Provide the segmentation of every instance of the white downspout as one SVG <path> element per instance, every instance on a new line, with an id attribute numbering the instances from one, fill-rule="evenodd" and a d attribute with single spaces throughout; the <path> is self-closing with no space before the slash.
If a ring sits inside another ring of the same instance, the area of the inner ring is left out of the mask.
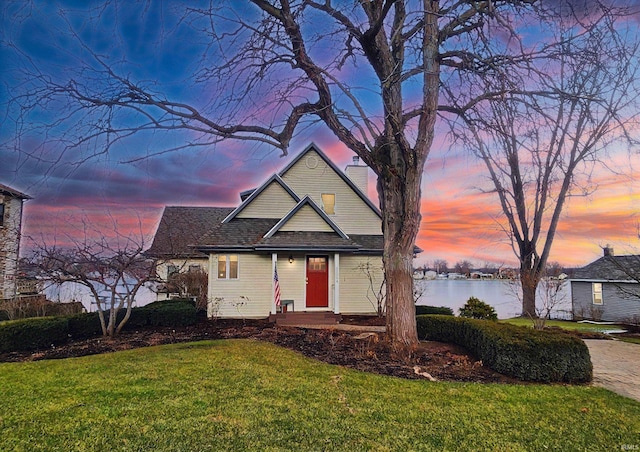
<path id="1" fill-rule="evenodd" d="M 340 278 L 339 263 L 339 253 L 335 253 L 334 256 L 334 313 L 339 315 L 340 311 L 340 299 L 339 295 L 340 289 L 339 282 Z"/>

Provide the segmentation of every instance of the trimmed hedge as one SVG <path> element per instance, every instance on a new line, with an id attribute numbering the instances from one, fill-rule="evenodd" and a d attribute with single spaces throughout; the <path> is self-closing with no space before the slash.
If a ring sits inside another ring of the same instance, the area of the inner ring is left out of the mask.
<path id="1" fill-rule="evenodd" d="M 0 326 L 0 353 L 16 351 L 27 351 L 40 349 L 64 343 L 70 338 L 75 339 L 84 339 L 101 335 L 102 331 L 97 311 L 64 317 L 30 318 L 4 322 Z M 196 323 L 196 309 L 191 303 L 168 301 L 150 303 L 150 305 L 132 309 L 131 315 L 123 329 L 132 329 L 149 326 L 175 327 L 192 325 Z M 125 316 L 126 310 L 119 310 L 118 317 L 119 321 Z"/>
<path id="2" fill-rule="evenodd" d="M 0 352 L 25 351 L 42 349 L 61 344 L 67 341 L 68 337 L 68 319 L 63 317 L 42 317 L 40 318 L 32 318 L 22 319 L 4 322 L 0 325 Z"/>
<path id="3" fill-rule="evenodd" d="M 441 315 L 454 316 L 454 312 L 451 308 L 443 306 L 441 307 L 416 305 L 416 315 Z"/>
<path id="4" fill-rule="evenodd" d="M 420 339 L 452 343 L 465 347 L 487 366 L 500 373 L 528 381 L 549 382 L 566 382 L 575 383 L 592 381 L 592 365 L 588 349 L 582 340 L 566 333 L 553 331 L 538 331 L 528 328 L 488 321 L 446 316 L 425 315 L 417 317 L 418 335 Z"/>

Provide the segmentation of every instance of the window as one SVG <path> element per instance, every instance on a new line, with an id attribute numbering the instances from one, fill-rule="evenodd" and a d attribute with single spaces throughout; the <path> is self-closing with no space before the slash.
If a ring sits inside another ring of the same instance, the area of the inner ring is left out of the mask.
<path id="1" fill-rule="evenodd" d="M 602 283 L 592 283 L 592 288 L 593 304 L 596 305 L 603 305 L 603 300 Z"/>
<path id="2" fill-rule="evenodd" d="M 4 226 L 4 219 L 5 207 L 3 203 L 0 203 L 0 227 Z"/>
<path id="3" fill-rule="evenodd" d="M 238 255 L 218 255 L 218 272 L 217 270 L 218 279 L 238 279 Z"/>
<path id="4" fill-rule="evenodd" d="M 167 278 L 169 278 L 174 275 L 180 272 L 177 266 L 175 265 L 170 264 L 168 265 L 167 266 Z"/>
<path id="5" fill-rule="evenodd" d="M 322 199 L 323 209 L 325 213 L 331 215 L 335 214 L 335 194 L 325 193 L 321 194 Z"/>
<path id="6" fill-rule="evenodd" d="M 193 272 L 198 272 L 201 270 L 201 266 L 198 264 L 191 264 L 189 267 L 188 272 L 192 273 Z"/>

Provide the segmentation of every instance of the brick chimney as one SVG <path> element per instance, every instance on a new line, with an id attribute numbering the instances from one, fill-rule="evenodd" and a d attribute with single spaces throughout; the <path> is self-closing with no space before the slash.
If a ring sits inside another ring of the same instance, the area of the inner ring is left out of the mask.
<path id="1" fill-rule="evenodd" d="M 604 257 L 614 256 L 614 248 L 607 244 L 603 249 L 603 253 Z"/>

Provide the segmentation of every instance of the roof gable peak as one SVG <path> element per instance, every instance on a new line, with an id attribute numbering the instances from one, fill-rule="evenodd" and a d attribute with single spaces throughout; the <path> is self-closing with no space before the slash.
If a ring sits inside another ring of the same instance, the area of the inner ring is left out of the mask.
<path id="1" fill-rule="evenodd" d="M 272 237 L 278 231 L 305 206 L 310 206 L 320 218 L 322 218 L 326 224 L 330 226 L 342 239 L 349 239 L 348 235 L 342 231 L 338 225 L 330 219 L 322 209 L 307 195 L 301 199 L 291 211 L 286 215 L 270 230 L 264 235 L 264 238 Z"/>

